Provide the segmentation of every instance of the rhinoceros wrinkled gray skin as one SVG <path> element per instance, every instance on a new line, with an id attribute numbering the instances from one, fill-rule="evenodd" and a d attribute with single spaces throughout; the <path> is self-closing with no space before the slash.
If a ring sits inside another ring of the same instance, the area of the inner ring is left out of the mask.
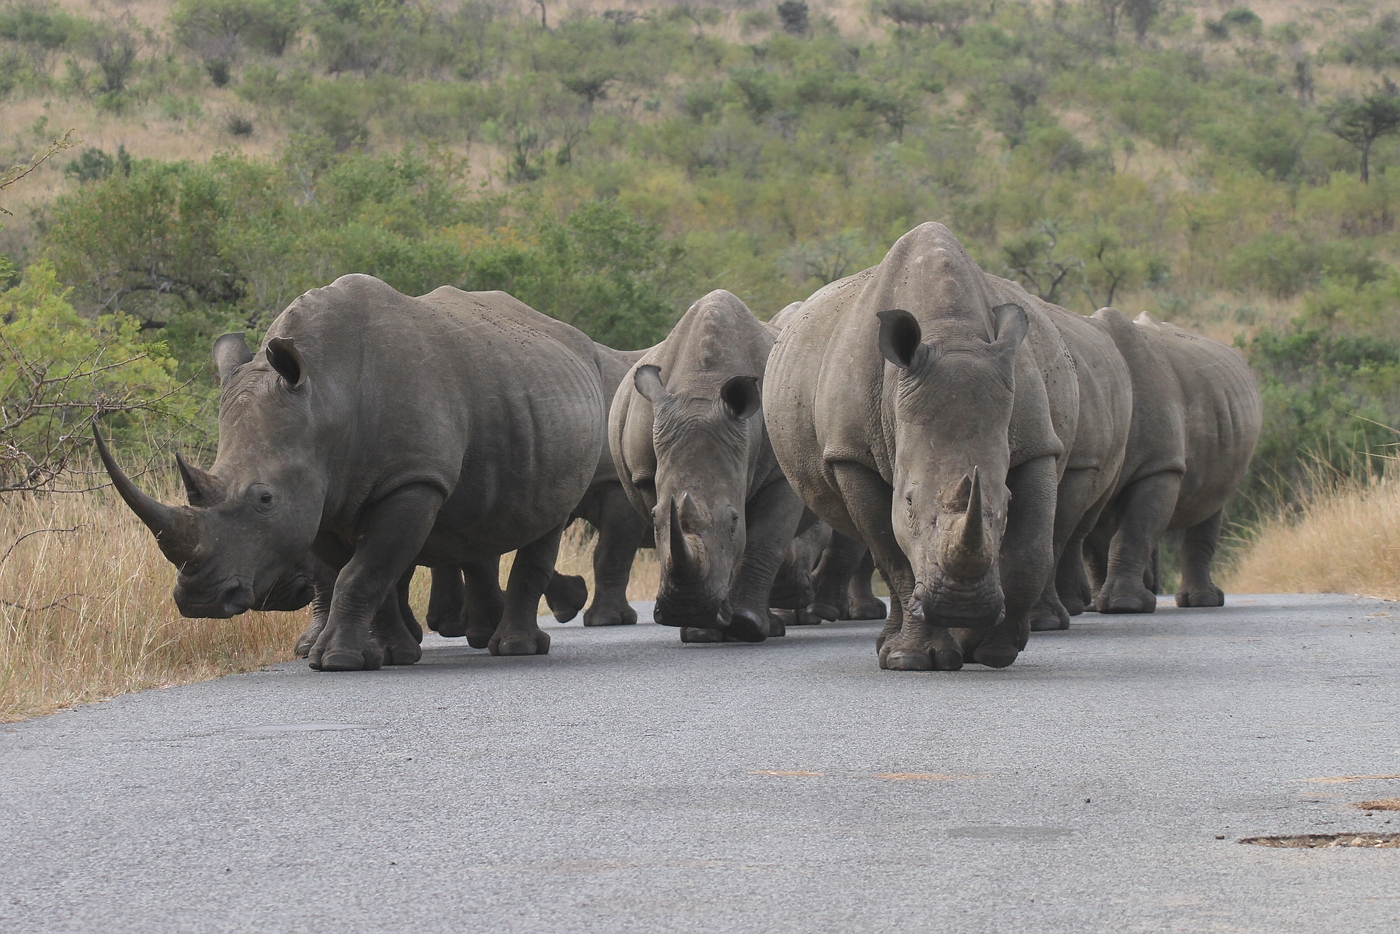
<path id="1" fill-rule="evenodd" d="M 1131 415 L 1131 389 L 1123 360 L 1108 338 L 1079 316 L 1033 298 L 1017 285 L 982 272 L 943 225 L 929 223 L 902 236 L 879 266 L 826 286 L 806 301 L 780 335 L 767 371 L 765 414 L 777 460 L 802 499 L 838 532 L 866 542 L 893 595 L 888 621 L 877 642 L 881 667 L 913 670 L 958 669 L 966 656 L 995 668 L 1011 664 L 1028 639 L 1032 614 L 1059 613 L 1052 578 L 1059 551 L 1086 536 L 1118 478 Z"/>
<path id="2" fill-rule="evenodd" d="M 1129 366 L 1133 387 L 1133 420 L 1123 468 L 1115 493 L 1093 534 L 1094 543 L 1086 548 L 1094 574 L 1095 608 L 1102 613 L 1150 613 L 1155 609 L 1158 574 L 1152 557 L 1163 532 L 1183 529 L 1181 588 L 1175 598 L 1180 607 L 1212 607 L 1224 604 L 1224 594 L 1211 579 L 1210 568 L 1218 540 L 1223 508 L 1243 480 L 1262 427 L 1262 402 L 1253 374 L 1241 356 L 1228 345 L 1157 320 L 1145 312 L 1131 322 L 1118 310 L 1104 307 L 1089 320 L 1112 337 Z M 1079 571 L 1081 583 L 1069 602 L 1080 605 L 1086 600 L 1079 555 L 1066 552 L 1065 560 L 1074 565 L 1062 577 Z"/>
<path id="3" fill-rule="evenodd" d="M 228 617 L 258 605 L 279 579 L 309 552 L 339 570 L 324 625 L 309 653 L 311 667 L 326 670 L 368 669 L 415 662 L 422 654 L 391 590 L 417 565 L 464 564 L 517 551 L 500 624 L 489 643 L 498 654 L 544 654 L 550 639 L 536 625 L 535 608 L 552 572 L 562 527 L 592 480 L 604 435 L 604 412 L 596 352 L 587 336 L 499 292 L 466 293 L 446 286 L 419 298 L 406 297 L 373 277 L 352 274 L 297 298 L 274 322 L 260 351 L 253 356 L 238 335 L 221 338 L 215 348 L 222 390 L 218 455 L 203 480 L 218 501 L 199 507 L 167 507 L 138 490 L 101 449 L 119 493 L 154 532 L 164 553 L 180 570 L 174 598 L 185 616 Z"/>
<path id="4" fill-rule="evenodd" d="M 636 512 L 623 489 L 608 445 L 603 445 L 591 485 L 571 515 L 571 520 L 583 519 L 598 531 L 592 559 L 595 585 L 593 602 L 584 612 L 585 627 L 636 624 L 637 614 L 627 601 L 626 592 L 637 548 L 651 545 L 651 525 Z M 484 625 L 471 621 L 472 611 L 486 612 L 500 601 L 499 595 L 475 594 L 468 600 L 467 588 L 499 589 L 497 568 L 482 568 L 472 572 L 455 567 L 432 569 L 432 588 L 427 620 L 429 628 L 447 637 L 467 636 L 470 644 L 478 647 Z M 543 595 L 558 622 L 570 622 L 589 599 L 586 584 L 580 576 L 555 574 Z M 595 342 L 605 402 L 611 400 L 631 368 L 647 351 L 620 351 Z"/>
<path id="5" fill-rule="evenodd" d="M 774 336 L 735 295 L 719 289 L 695 302 L 664 341 L 646 353 L 617 390 L 609 415 L 609 442 L 623 488 L 639 512 L 651 520 L 662 575 L 653 617 L 660 624 L 680 627 L 682 641 L 738 640 L 756 642 L 784 633 L 782 622 L 768 613 L 771 588 L 783 557 L 799 528 L 804 510 L 775 461 L 761 414 L 761 383 Z"/>

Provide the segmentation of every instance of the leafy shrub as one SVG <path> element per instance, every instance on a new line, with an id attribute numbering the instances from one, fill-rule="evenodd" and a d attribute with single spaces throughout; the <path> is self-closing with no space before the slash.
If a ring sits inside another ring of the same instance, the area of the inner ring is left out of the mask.
<path id="1" fill-rule="evenodd" d="M 228 131 L 232 136 L 239 137 L 244 137 L 251 136 L 254 130 L 254 126 L 253 121 L 245 117 L 238 115 L 231 115 L 228 119 L 226 125 Z"/>
<path id="2" fill-rule="evenodd" d="M 0 492 L 51 488 L 62 481 L 73 454 L 89 445 L 88 422 L 103 411 L 117 413 L 111 424 L 128 434 L 148 435 L 154 423 L 165 417 L 191 415 L 193 399 L 177 394 L 176 362 L 162 343 L 142 340 L 138 321 L 118 313 L 84 318 L 70 305 L 52 267 L 41 263 L 28 268 L 19 286 L 0 295 L 0 407 L 7 415 L 0 427 Z"/>
<path id="3" fill-rule="evenodd" d="M 301 27 L 303 15 L 300 0 L 177 0 L 170 18 L 177 41 L 198 54 L 215 59 L 223 59 L 234 55 L 242 45 L 273 56 L 282 56 L 295 39 Z"/>

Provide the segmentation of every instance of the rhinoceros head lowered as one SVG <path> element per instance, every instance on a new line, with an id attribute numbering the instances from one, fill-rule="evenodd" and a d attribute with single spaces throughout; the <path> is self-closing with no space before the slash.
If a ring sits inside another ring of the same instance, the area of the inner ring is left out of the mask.
<path id="1" fill-rule="evenodd" d="M 310 382 L 304 361 L 291 339 L 271 339 L 265 351 L 255 357 L 240 334 L 228 334 L 215 341 L 214 357 L 223 390 L 219 448 L 214 467 L 207 473 L 176 454 L 189 505 L 168 506 L 145 493 L 122 471 L 94 427 L 99 454 L 119 494 L 154 534 L 164 555 L 180 570 L 173 596 L 184 617 L 227 618 L 251 609 L 293 609 L 310 602 L 314 560 L 307 554 L 318 529 L 326 482 L 309 453 L 313 441 L 309 413 Z"/>
<path id="2" fill-rule="evenodd" d="M 1023 308 L 1008 304 L 993 309 L 991 340 L 963 329 L 938 334 L 926 342 L 918 318 L 901 309 L 880 312 L 879 344 L 884 358 L 899 370 L 894 402 L 896 451 L 894 456 L 892 516 L 896 539 L 912 565 L 916 580 L 914 595 L 930 622 L 952 628 L 994 627 L 1004 611 L 999 552 L 1006 524 L 1009 493 L 1006 484 L 1010 458 L 1009 426 L 1013 411 L 1015 358 L 1029 326 Z"/>
<path id="3" fill-rule="evenodd" d="M 658 366 L 640 366 L 634 376 L 634 385 L 653 407 L 653 443 L 656 455 L 654 524 L 656 545 L 661 565 L 661 581 L 655 609 L 656 620 L 666 625 L 732 630 L 741 638 L 762 638 L 767 624 L 746 610 L 744 619 L 735 619 L 729 601 L 730 589 L 745 551 L 750 431 L 747 422 L 760 411 L 761 401 L 757 376 L 739 375 L 727 379 L 713 398 L 669 392 L 663 383 Z"/>

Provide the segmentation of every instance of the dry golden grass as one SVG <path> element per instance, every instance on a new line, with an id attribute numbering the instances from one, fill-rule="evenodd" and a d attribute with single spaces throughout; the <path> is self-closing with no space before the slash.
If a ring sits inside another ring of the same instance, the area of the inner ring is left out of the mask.
<path id="1" fill-rule="evenodd" d="M 0 585 L 0 722 L 7 722 L 133 691 L 208 679 L 290 658 L 293 641 L 306 625 L 307 613 L 249 614 L 230 620 L 193 620 L 181 618 L 169 594 L 175 573 L 141 522 L 113 495 L 105 491 L 91 494 L 5 499 L 0 514 L 0 550 Z"/>
<path id="2" fill-rule="evenodd" d="M 1390 600 L 1400 600 L 1400 480 L 1392 473 L 1387 477 L 1367 482 L 1334 484 L 1305 502 L 1300 515 L 1267 522 L 1243 551 L 1223 585 L 1228 592 L 1329 592 L 1352 593 Z"/>
<path id="3" fill-rule="evenodd" d="M 141 522 L 109 490 L 88 494 L 0 500 L 0 709 L 0 722 L 8 722 L 139 690 L 205 680 L 290 659 L 293 642 L 306 625 L 309 613 L 248 613 L 230 620 L 196 620 L 181 618 L 170 595 L 175 573 Z M 560 572 L 584 575 L 592 591 L 592 540 L 580 522 L 567 531 L 558 564 Z M 659 569 L 652 550 L 638 552 L 628 598 L 650 600 L 658 589 Z M 427 605 L 428 575 L 420 572 L 414 583 L 413 602 L 421 618 Z M 509 573 L 511 555 L 502 562 L 502 583 Z M 167 490 L 164 499 L 175 502 L 179 495 Z"/>

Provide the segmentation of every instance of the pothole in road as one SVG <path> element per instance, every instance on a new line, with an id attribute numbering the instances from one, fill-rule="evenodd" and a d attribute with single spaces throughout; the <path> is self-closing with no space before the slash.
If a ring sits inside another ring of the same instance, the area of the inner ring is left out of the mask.
<path id="1" fill-rule="evenodd" d="M 1265 836 L 1242 838 L 1239 843 L 1280 848 L 1334 848 L 1347 847 L 1370 848 L 1400 848 L 1400 833 L 1362 833 L 1352 834 L 1311 834 L 1276 836 Z"/>

